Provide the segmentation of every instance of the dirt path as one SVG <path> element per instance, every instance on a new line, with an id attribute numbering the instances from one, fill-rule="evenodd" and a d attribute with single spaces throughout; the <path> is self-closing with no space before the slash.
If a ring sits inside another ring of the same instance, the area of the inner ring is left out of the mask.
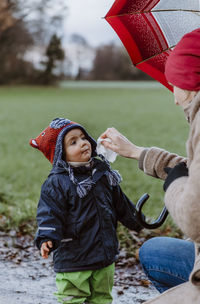
<path id="1" fill-rule="evenodd" d="M 55 281 L 55 276 L 52 265 L 52 259 L 44 260 L 39 256 L 38 251 L 32 246 L 33 242 L 31 237 L 23 237 L 17 238 L 14 232 L 10 235 L 0 234 L 0 304 L 56 304 L 57 302 L 53 294 L 56 290 Z M 140 267 L 133 258 L 131 259 L 126 259 L 125 254 L 122 252 L 116 267 L 115 284 L 113 291 L 114 304 L 139 304 L 155 296 L 157 292 L 149 283 L 146 279 Z"/>

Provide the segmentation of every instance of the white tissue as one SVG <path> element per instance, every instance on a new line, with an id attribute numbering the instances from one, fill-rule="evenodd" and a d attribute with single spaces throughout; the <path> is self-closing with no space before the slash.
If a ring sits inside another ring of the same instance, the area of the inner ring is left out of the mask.
<path id="1" fill-rule="evenodd" d="M 96 148 L 97 154 L 102 154 L 108 161 L 113 163 L 115 161 L 118 154 L 115 152 L 109 149 L 104 147 L 101 143 L 102 141 L 106 141 L 110 142 L 112 141 L 108 138 L 104 139 L 100 138 L 98 138 L 97 143 L 97 150 Z"/>

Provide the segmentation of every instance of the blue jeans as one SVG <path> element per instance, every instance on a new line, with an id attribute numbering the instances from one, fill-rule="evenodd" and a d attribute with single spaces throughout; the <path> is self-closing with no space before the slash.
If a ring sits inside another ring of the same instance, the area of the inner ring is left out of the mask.
<path id="1" fill-rule="evenodd" d="M 168 289 L 175 286 L 188 281 L 189 277 L 194 265 L 195 255 L 194 243 L 184 240 L 174 238 L 166 237 L 155 237 L 147 241 L 141 246 L 139 254 L 141 263 L 145 272 L 156 288 L 159 292 L 163 292 Z"/>

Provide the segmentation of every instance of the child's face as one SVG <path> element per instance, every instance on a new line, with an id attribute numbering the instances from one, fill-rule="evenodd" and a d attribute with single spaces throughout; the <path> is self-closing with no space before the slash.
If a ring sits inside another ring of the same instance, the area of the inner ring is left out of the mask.
<path id="1" fill-rule="evenodd" d="M 64 148 L 66 157 L 66 161 L 75 162 L 86 162 L 90 160 L 92 153 L 92 148 L 90 142 L 86 139 L 85 134 L 81 131 L 82 130 L 77 128 L 71 130 L 65 135 L 64 140 Z"/>

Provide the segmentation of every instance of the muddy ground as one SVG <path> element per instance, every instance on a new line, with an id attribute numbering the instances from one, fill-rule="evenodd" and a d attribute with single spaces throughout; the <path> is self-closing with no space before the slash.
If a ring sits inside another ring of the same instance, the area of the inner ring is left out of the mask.
<path id="1" fill-rule="evenodd" d="M 52 292 L 56 291 L 55 280 L 55 274 L 53 270 L 51 258 L 45 260 L 41 258 L 38 251 L 33 245 L 33 240 L 31 236 L 17 236 L 14 231 L 8 234 L 0 233 L 0 304 L 54 304 L 58 303 Z M 138 304 L 142 303 L 158 294 L 157 292 L 144 275 L 140 266 L 135 258 L 127 258 L 125 252 L 121 251 L 116 267 L 115 278 L 115 284 L 113 290 L 113 304 Z"/>

